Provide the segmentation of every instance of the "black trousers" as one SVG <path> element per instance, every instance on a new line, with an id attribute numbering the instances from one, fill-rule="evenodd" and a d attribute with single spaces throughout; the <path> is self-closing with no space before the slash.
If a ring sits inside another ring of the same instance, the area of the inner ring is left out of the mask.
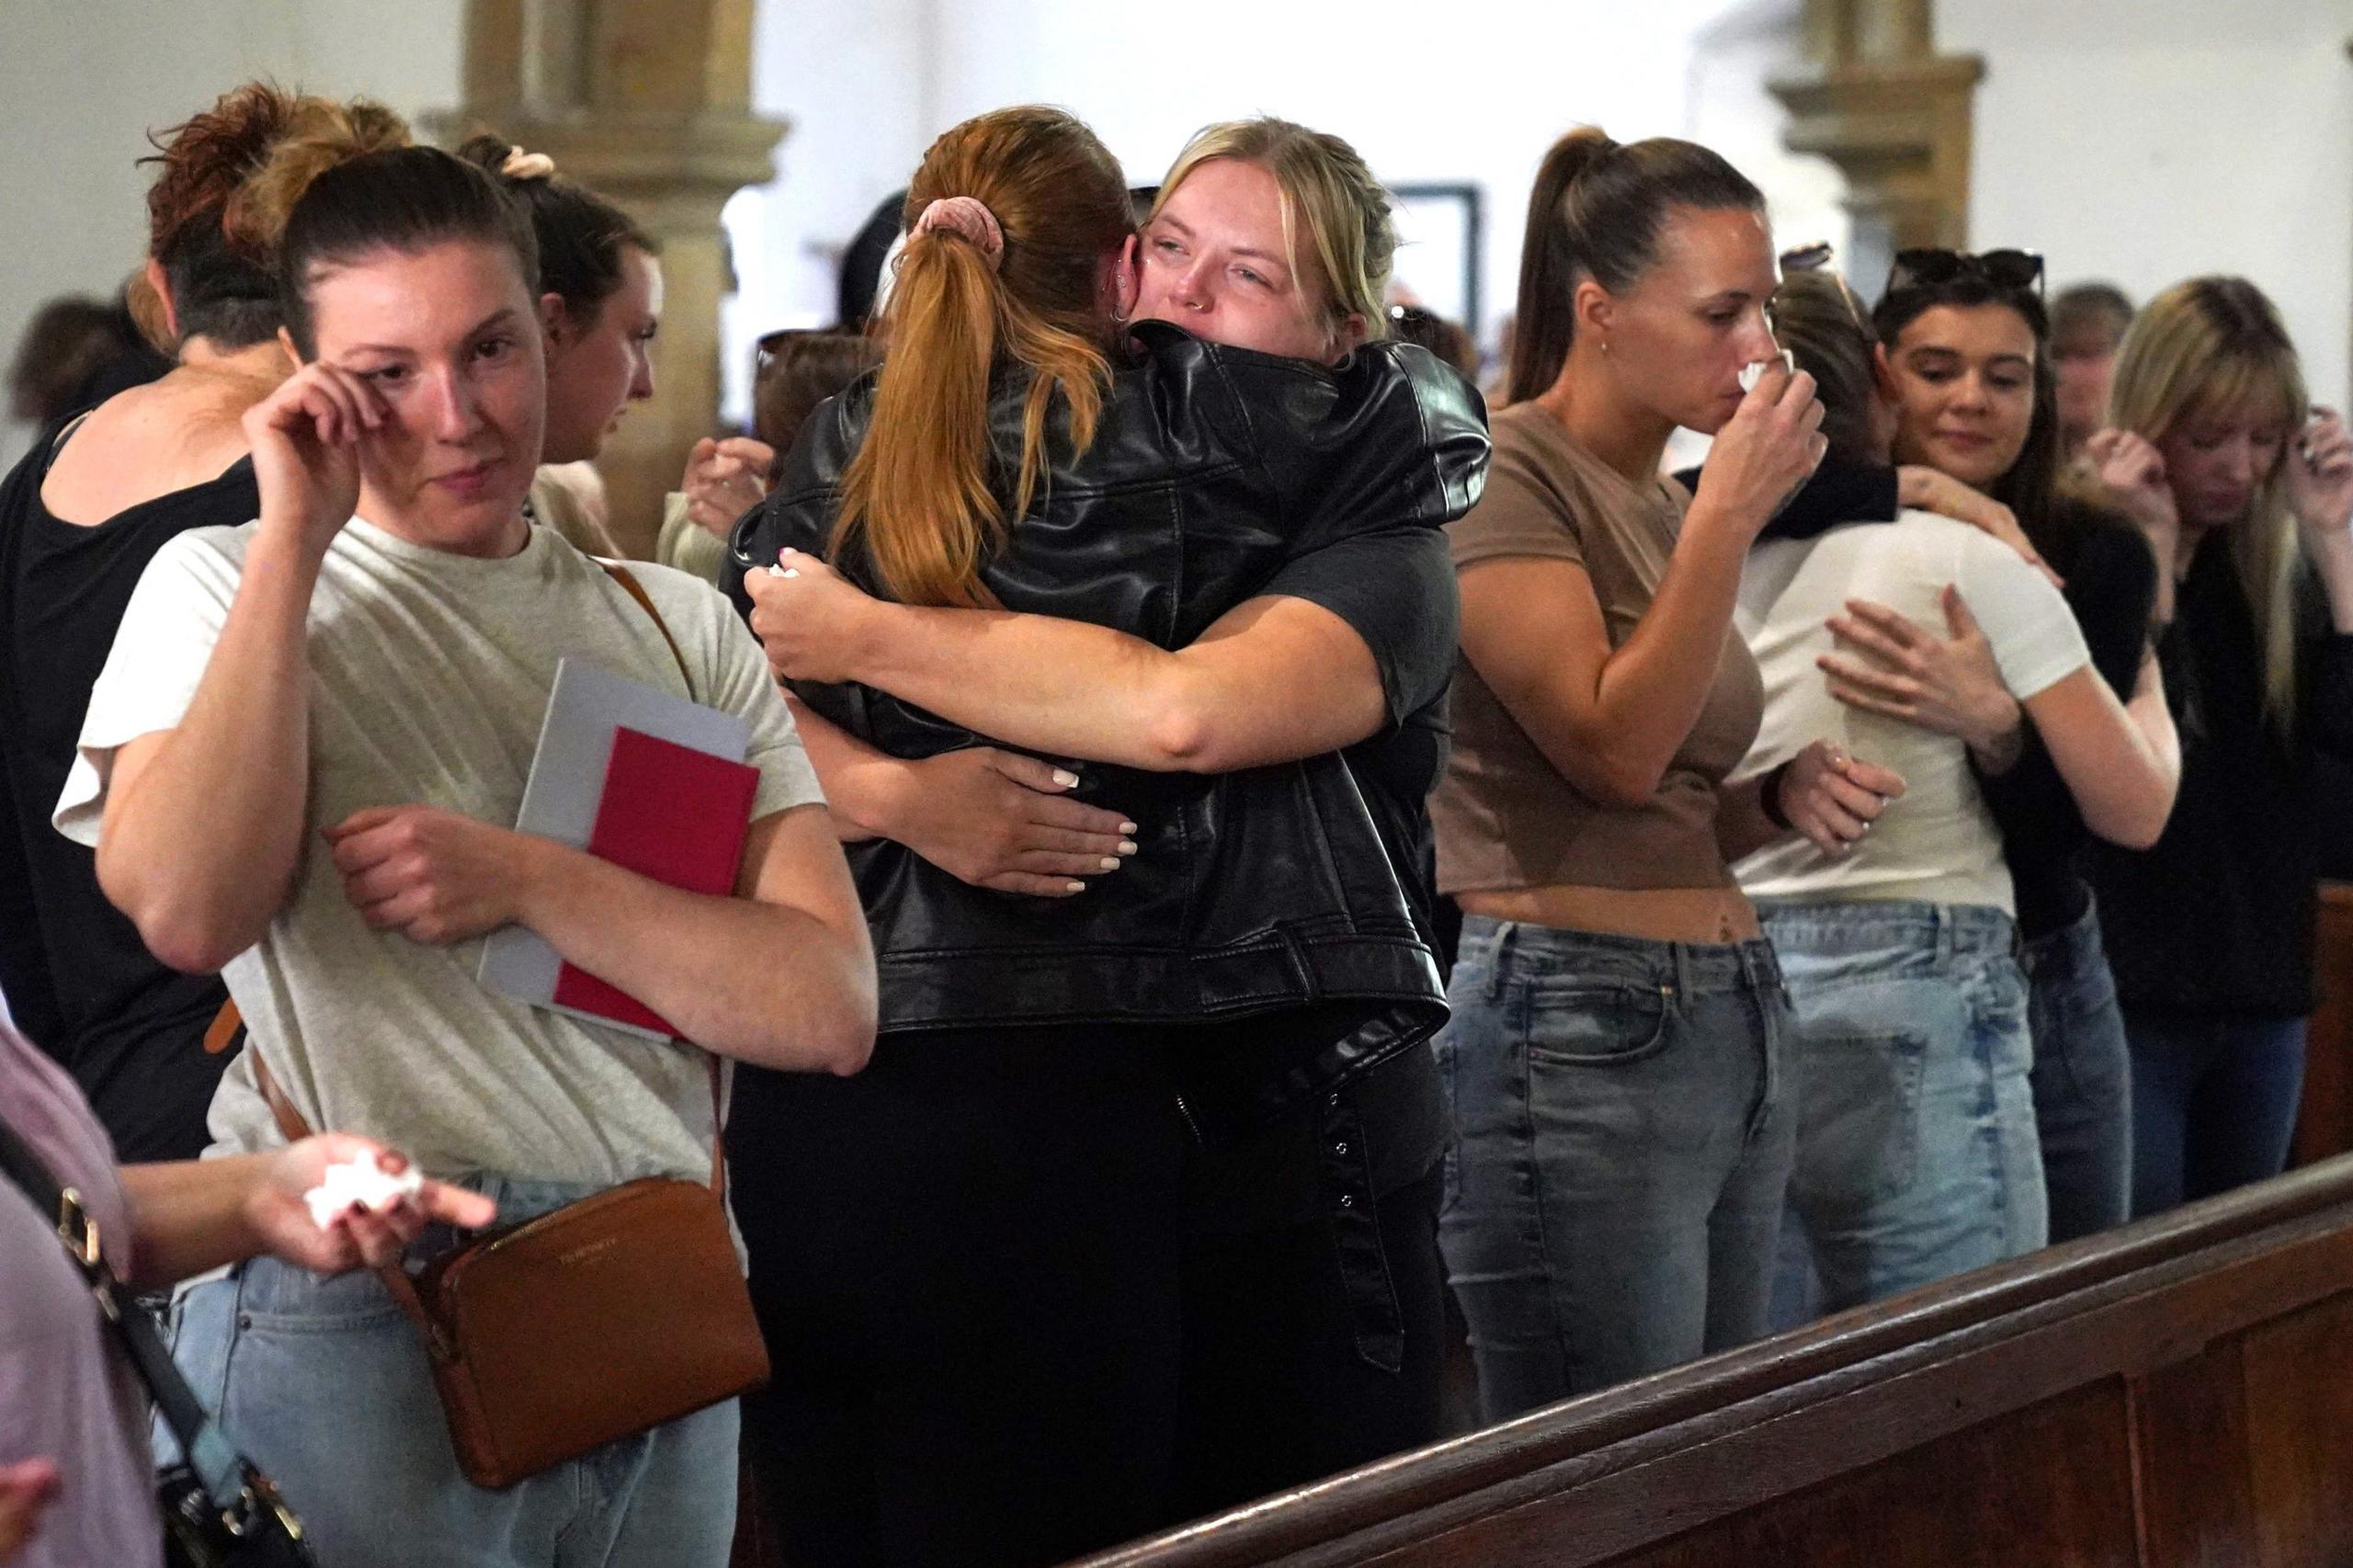
<path id="1" fill-rule="evenodd" d="M 735 1208 L 752 1255 L 752 1285 L 775 1369 L 769 1388 L 745 1402 L 745 1446 L 763 1503 L 794 1566 L 1047 1564 L 1436 1438 L 1439 1432 L 1443 1282 L 1435 1243 L 1437 1172 L 1376 1199 L 1369 1189 L 1335 1190 L 1331 1212 L 1278 1227 L 1235 1228 L 1199 1210 L 1200 1150 L 1177 1108 L 1167 1031 L 1067 1028 L 888 1038 L 856 1078 L 739 1072 L 730 1137 Z"/>

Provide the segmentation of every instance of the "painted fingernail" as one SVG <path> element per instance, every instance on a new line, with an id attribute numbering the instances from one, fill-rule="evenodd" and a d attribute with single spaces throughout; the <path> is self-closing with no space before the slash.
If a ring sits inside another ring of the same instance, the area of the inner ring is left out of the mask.
<path id="1" fill-rule="evenodd" d="M 1055 769 L 1051 775 L 1053 782 L 1065 789 L 1074 788 L 1079 783 L 1078 776 L 1072 772 L 1062 769 Z"/>
<path id="2" fill-rule="evenodd" d="M 1099 864 L 1101 869 L 1107 871 L 1116 870 L 1123 864 L 1122 860 L 1115 857 L 1105 857 L 1100 859 Z"/>
<path id="3" fill-rule="evenodd" d="M 1065 892 L 1072 893 L 1077 893 L 1085 891 L 1086 883 L 1077 881 L 1071 881 L 1065 884 Z"/>
<path id="4" fill-rule="evenodd" d="M 1133 835 L 1138 832 L 1138 824 L 1132 822 L 1121 822 L 1119 831 L 1124 835 Z"/>
<path id="5" fill-rule="evenodd" d="M 1132 856 L 1138 853 L 1138 845 L 1132 840 L 1122 840 L 1117 846 L 1117 853 L 1121 856 Z"/>
<path id="6" fill-rule="evenodd" d="M 797 578 L 800 574 L 797 570 L 788 569 L 782 571 L 780 574 L 786 578 Z"/>

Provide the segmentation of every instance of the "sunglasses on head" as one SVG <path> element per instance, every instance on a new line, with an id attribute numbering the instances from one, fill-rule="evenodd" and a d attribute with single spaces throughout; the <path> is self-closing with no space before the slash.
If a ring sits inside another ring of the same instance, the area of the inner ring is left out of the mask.
<path id="1" fill-rule="evenodd" d="M 1825 241 L 1783 251 L 1778 257 L 1779 273 L 1785 278 L 1791 274 L 1828 270 L 1834 258 L 1834 247 Z M 1851 320 L 1866 340 L 1874 336 L 1864 320 L 1852 290 L 1833 272 L 1833 281 Z M 1779 341 L 1779 326 L 1772 302 L 1768 300 L 1766 307 L 1768 324 Z"/>
<path id="2" fill-rule="evenodd" d="M 2000 249 L 1973 254 L 1940 248 L 1915 248 L 1896 252 L 1885 291 L 1940 286 L 1962 278 L 1974 277 L 1995 288 L 2017 290 L 2033 288 L 2039 296 L 2042 291 L 2044 263 L 2040 254 L 2013 249 Z"/>

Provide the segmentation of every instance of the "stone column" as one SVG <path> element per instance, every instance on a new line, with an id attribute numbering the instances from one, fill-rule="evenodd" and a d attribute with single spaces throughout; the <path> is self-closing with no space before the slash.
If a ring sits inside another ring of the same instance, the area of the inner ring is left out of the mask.
<path id="1" fill-rule="evenodd" d="M 1847 176 L 1859 252 L 1882 256 L 1905 246 L 1966 245 L 1973 96 L 1984 64 L 1977 56 L 1938 56 L 1933 45 L 1930 0 L 1806 0 L 1805 17 L 1811 65 L 1768 84 L 1792 116 L 1784 139 L 1792 151 L 1827 157 Z"/>
<path id="2" fill-rule="evenodd" d="M 650 554 L 665 491 L 675 487 L 688 448 L 716 426 L 720 392 L 719 303 L 733 284 L 719 212 L 735 190 L 773 178 L 773 152 L 787 127 L 749 108 L 752 0 L 469 0 L 462 106 L 426 120 L 429 131 L 449 144 L 483 129 L 552 158 L 561 171 L 621 204 L 661 244 L 666 298 L 654 358 L 656 396 L 632 410 L 597 462 L 611 495 L 613 533 L 631 554 Z"/>

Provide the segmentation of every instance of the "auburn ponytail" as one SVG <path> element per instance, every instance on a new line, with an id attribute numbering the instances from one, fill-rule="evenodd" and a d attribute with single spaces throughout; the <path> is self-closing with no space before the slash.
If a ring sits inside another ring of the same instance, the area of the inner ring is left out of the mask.
<path id="1" fill-rule="evenodd" d="M 847 468 L 830 550 L 836 559 L 853 540 L 865 549 L 881 590 L 904 603 L 966 608 L 996 604 L 980 574 L 1014 519 L 1027 513 L 1046 468 L 1057 418 L 1074 452 L 1090 443 L 1108 372 L 1097 291 L 1101 263 L 1132 231 L 1132 215 L 1120 167 L 1084 124 L 1061 110 L 1028 106 L 993 112 L 952 128 L 931 146 L 908 191 L 903 228 L 938 199 L 967 195 L 988 208 L 1003 232 L 1004 251 L 994 259 L 963 234 L 943 228 L 914 233 L 901 254 L 887 308 L 888 347 L 865 439 Z M 1000 496 L 989 409 L 998 376 L 1013 370 L 1028 377 L 1010 509 Z"/>

